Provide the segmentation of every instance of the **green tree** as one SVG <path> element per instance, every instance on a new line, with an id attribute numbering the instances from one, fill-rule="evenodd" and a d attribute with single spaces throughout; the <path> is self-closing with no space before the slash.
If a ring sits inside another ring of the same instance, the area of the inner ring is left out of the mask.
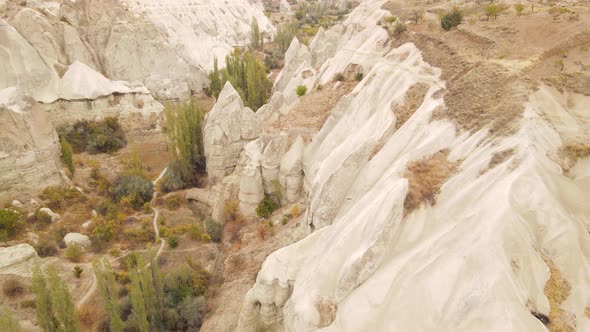
<path id="1" fill-rule="evenodd" d="M 47 275 L 44 274 L 38 266 L 33 269 L 32 280 L 32 289 L 36 296 L 36 310 L 38 323 L 45 332 L 73 332 L 80 331 L 80 326 L 75 314 L 75 307 L 72 301 L 67 287 L 58 275 L 57 270 L 54 265 L 47 268 Z"/>
<path id="2" fill-rule="evenodd" d="M 247 51 L 241 53 L 237 50 L 226 57 L 226 66 L 222 72 L 222 81 L 224 85 L 228 80 L 238 92 L 246 105 L 255 111 L 266 103 L 270 86 L 267 76 L 266 68 L 262 61 L 257 58 L 255 52 Z"/>
<path id="3" fill-rule="evenodd" d="M 108 260 L 104 259 L 101 261 L 97 261 L 94 265 L 94 269 L 97 279 L 98 286 L 105 305 L 110 324 L 110 330 L 113 332 L 122 332 L 124 328 L 124 325 L 120 315 L 120 307 L 117 294 L 117 289 L 114 272 Z"/>
<path id="4" fill-rule="evenodd" d="M 258 22 L 256 18 L 252 16 L 251 25 L 251 44 L 254 49 L 257 49 L 261 47 L 261 35 Z"/>
<path id="5" fill-rule="evenodd" d="M 293 38 L 297 37 L 298 29 L 298 25 L 295 23 L 286 23 L 277 27 L 276 32 L 274 39 L 278 46 L 281 56 L 284 56 L 290 45 L 293 39 Z"/>
<path id="6" fill-rule="evenodd" d="M 130 296 L 133 309 L 134 313 L 133 317 L 136 324 L 140 331 L 148 331 L 149 329 L 148 315 L 147 313 L 145 300 L 140 278 L 137 265 L 133 264 L 129 260 L 127 264 L 128 264 L 129 276 L 131 281 L 130 292 Z"/>
<path id="7" fill-rule="evenodd" d="M 72 147 L 65 137 L 60 137 L 61 153 L 61 159 L 63 163 L 67 166 L 71 174 L 74 175 L 75 173 L 75 167 L 73 161 L 73 149 Z"/>
<path id="8" fill-rule="evenodd" d="M 209 75 L 210 84 L 208 90 L 210 95 L 217 99 L 223 87 L 222 85 L 221 78 L 221 72 L 218 67 L 218 62 L 217 58 L 214 58 L 214 66 L 213 70 Z"/>
<path id="9" fill-rule="evenodd" d="M 166 116 L 166 130 L 170 143 L 170 149 L 173 155 L 173 160 L 166 173 L 162 182 L 162 191 L 173 191 L 197 185 L 197 173 L 201 173 L 205 171 L 206 164 L 205 163 L 202 126 L 204 118 L 204 114 L 201 108 L 191 99 L 189 101 L 175 107 L 167 107 L 165 112 Z"/>
<path id="10" fill-rule="evenodd" d="M 8 308 L 4 307 L 0 312 L 0 325 L 5 331 L 10 332 L 18 332 L 23 331 L 23 330 Z"/>
<path id="11" fill-rule="evenodd" d="M 47 269 L 47 282 L 53 310 L 59 324 L 58 331 L 71 332 L 80 331 L 80 325 L 76 318 L 76 310 L 66 285 L 63 280 L 59 277 L 55 266 L 49 266 Z"/>

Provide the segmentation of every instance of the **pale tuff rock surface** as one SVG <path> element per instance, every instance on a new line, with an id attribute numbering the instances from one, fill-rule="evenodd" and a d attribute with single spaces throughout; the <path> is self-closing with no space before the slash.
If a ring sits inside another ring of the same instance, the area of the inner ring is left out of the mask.
<path id="1" fill-rule="evenodd" d="M 281 91 L 285 93 L 285 89 L 296 73 L 297 75 L 297 70 L 303 62 L 312 63 L 312 58 L 310 52 L 306 45 L 300 43 L 296 37 L 294 37 L 285 55 L 284 66 L 277 77 L 273 86 L 273 92 Z"/>
<path id="2" fill-rule="evenodd" d="M 387 38 L 385 31 L 371 23 L 383 15 L 382 1 L 364 1 L 337 30 L 354 31 L 343 35 L 338 49 L 310 53 L 322 55 L 333 53 L 321 66 L 318 82 L 325 82 L 354 63 L 363 69 L 364 78 L 350 94 L 341 100 L 324 126 L 305 149 L 302 163 L 309 194 L 309 205 L 303 225 L 312 233 L 299 242 L 276 251 L 267 258 L 258 274 L 256 283 L 245 298 L 238 325 L 239 332 L 263 329 L 286 331 L 547 331 L 547 327 L 530 312 L 550 316 L 550 311 L 564 310 L 564 323 L 577 332 L 590 329 L 590 321 L 584 313 L 589 303 L 590 209 L 585 199 L 590 193 L 586 157 L 571 163 L 566 175 L 552 158 L 563 152 L 565 146 L 589 141 L 589 124 L 584 112 L 590 105 L 589 97 L 556 90 L 542 85 L 527 99 L 523 116 L 517 120 L 518 130 L 509 136 L 489 136 L 489 126 L 470 132 L 460 132 L 447 120 L 432 120 L 432 113 L 445 108 L 446 82 L 441 80 L 441 70 L 423 61 L 421 52 L 411 43 L 388 51 L 383 43 Z M 442 154 L 444 162 L 455 166 L 448 170 L 438 194 L 415 209 L 406 209 L 406 200 L 421 186 L 442 175 L 429 173 L 426 160 Z M 558 272 L 571 288 L 558 308 L 546 289 Z M 410 90 L 416 86 L 424 86 L 425 94 L 409 116 L 397 112 L 410 100 Z"/>
<path id="3" fill-rule="evenodd" d="M 98 97 L 107 96 L 112 94 L 139 93 L 149 94 L 146 88 L 139 88 L 133 89 L 127 86 L 128 82 L 114 81 L 110 81 L 102 75 L 86 65 L 80 62 L 74 62 L 68 69 L 63 76 L 60 83 L 60 98 L 68 100 L 85 99 L 97 99 Z"/>
<path id="4" fill-rule="evenodd" d="M 239 211 L 246 216 L 256 216 L 256 211 L 255 210 L 259 203 L 264 197 L 264 190 L 262 174 L 260 168 L 261 151 L 263 148 L 263 141 L 259 138 L 247 144 L 244 148 L 243 167 L 241 173 L 239 176 Z"/>
<path id="5" fill-rule="evenodd" d="M 261 31 L 269 37 L 273 35 L 274 29 L 270 21 L 264 14 L 264 8 L 259 0 L 228 0 L 220 1 L 198 0 L 171 0 L 164 2 L 157 0 L 124 0 L 132 10 L 145 16 L 166 34 L 172 47 L 181 51 L 180 56 L 191 65 L 207 72 L 213 69 L 213 63 L 215 56 L 222 67 L 225 62 L 225 56 L 231 52 L 235 46 L 246 46 L 250 41 L 250 26 L 253 16 L 257 20 Z"/>
<path id="6" fill-rule="evenodd" d="M 0 274 L 12 274 L 25 277 L 30 277 L 32 267 L 39 259 L 36 251 L 30 244 L 21 244 L 13 246 L 0 248 Z"/>
<path id="7" fill-rule="evenodd" d="M 302 170 L 302 166 L 303 152 L 305 144 L 301 136 L 298 136 L 289 149 L 284 155 L 280 161 L 279 180 L 281 187 L 283 204 L 288 204 L 295 203 L 300 197 L 301 192 L 303 175 Z"/>
<path id="8" fill-rule="evenodd" d="M 0 201 L 30 197 L 31 193 L 49 186 L 63 184 L 59 171 L 61 167 L 60 157 L 60 148 L 57 135 L 53 126 L 46 114 L 32 98 L 25 98 L 14 88 L 0 90 L 0 170 Z"/>
<path id="9" fill-rule="evenodd" d="M 258 137 L 260 133 L 259 125 L 255 115 L 250 108 L 245 108 L 241 99 L 237 91 L 227 82 L 222 90 L 216 103 L 211 111 L 207 113 L 205 119 L 203 127 L 204 137 L 204 150 L 207 161 L 207 170 L 210 182 L 215 183 L 221 181 L 223 177 L 232 173 L 239 160 L 241 149 L 250 141 Z"/>
<path id="10" fill-rule="evenodd" d="M 0 43 L 6 50 L 0 55 L 6 58 L 0 64 L 5 66 L 0 74 L 0 89 L 15 86 L 32 95 L 39 101 L 50 102 L 58 98 L 58 80 L 66 67 L 77 61 L 81 62 L 101 73 L 108 79 L 142 83 L 158 99 L 184 99 L 192 91 L 200 91 L 207 80 L 207 72 L 212 68 L 214 56 L 223 64 L 225 56 L 236 46 L 249 44 L 251 17 L 256 17 L 263 32 L 270 36 L 274 31 L 259 2 L 234 0 L 221 3 L 210 1 L 121 1 L 112 0 L 98 1 L 80 0 L 56 2 L 28 1 L 23 9 L 16 3 L 5 4 L 13 15 L 7 17 L 9 22 L 0 21 Z"/>
<path id="11" fill-rule="evenodd" d="M 33 47 L 11 26 L 4 21 L 0 20 L 0 58 L 0 89 L 14 86 L 18 86 L 24 93 L 31 95 L 37 100 L 44 102 L 51 102 L 57 98 L 57 92 L 59 84 L 59 77 L 55 71 L 50 67 Z"/>
<path id="12" fill-rule="evenodd" d="M 70 246 L 74 244 L 80 245 L 81 246 L 85 248 L 90 247 L 91 243 L 91 242 L 88 236 L 78 233 L 70 233 L 66 234 L 63 240 L 66 246 Z"/>

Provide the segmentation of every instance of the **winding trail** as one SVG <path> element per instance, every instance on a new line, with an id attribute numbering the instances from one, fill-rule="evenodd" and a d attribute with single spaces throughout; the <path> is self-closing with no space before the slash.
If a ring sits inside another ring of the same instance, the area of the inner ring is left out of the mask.
<path id="1" fill-rule="evenodd" d="M 153 197 L 150 203 L 152 205 L 152 209 L 154 213 L 153 224 L 155 236 L 155 240 L 160 240 L 160 246 L 154 258 L 155 260 L 159 257 L 163 251 L 165 243 L 164 239 L 160 239 L 159 232 L 158 224 L 159 210 L 153 206 L 157 198 L 158 193 L 155 189 Z M 76 308 L 80 308 L 90 297 L 96 291 L 97 285 L 97 281 L 96 274 L 92 270 L 92 282 L 91 286 L 85 294 L 76 304 Z M 162 179 L 166 172 L 168 168 L 167 166 L 152 183 L 153 183 L 155 188 L 158 182 Z M 127 256 L 126 254 L 109 261 L 112 263 Z M 149 262 L 144 268 L 150 266 Z"/>

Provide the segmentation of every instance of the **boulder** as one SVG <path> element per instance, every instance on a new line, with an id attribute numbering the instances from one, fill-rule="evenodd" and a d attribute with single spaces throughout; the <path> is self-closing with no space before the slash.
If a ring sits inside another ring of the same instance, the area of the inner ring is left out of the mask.
<path id="1" fill-rule="evenodd" d="M 44 208 L 39 209 L 39 212 L 44 213 L 50 216 L 51 218 L 51 222 L 55 222 L 59 220 L 61 217 L 59 214 L 54 212 L 50 209 L 46 207 L 42 207 Z"/>
<path id="2" fill-rule="evenodd" d="M 90 247 L 92 243 L 91 242 L 88 236 L 78 233 L 67 233 L 63 240 L 66 246 L 70 246 L 74 244 L 80 245 L 81 246 L 85 248 Z"/>
<path id="3" fill-rule="evenodd" d="M 33 260 L 38 257 L 35 249 L 31 245 L 27 244 L 19 244 L 14 246 L 0 248 L 0 273 L 15 272 L 10 270 L 17 267 L 17 266 L 30 260 Z"/>
<path id="4" fill-rule="evenodd" d="M 14 207 L 21 207 L 22 205 L 22 203 L 21 202 L 17 200 L 13 200 L 11 204 Z"/>

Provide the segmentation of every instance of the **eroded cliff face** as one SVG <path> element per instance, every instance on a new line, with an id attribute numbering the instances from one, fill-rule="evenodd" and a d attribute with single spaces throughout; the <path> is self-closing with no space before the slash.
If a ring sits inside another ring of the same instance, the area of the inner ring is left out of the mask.
<path id="1" fill-rule="evenodd" d="M 318 33 L 309 48 L 317 75 L 311 91 L 332 81 L 336 73 L 363 72 L 363 80 L 331 110 L 331 115 L 303 152 L 304 195 L 309 206 L 301 223 L 309 235 L 299 242 L 274 252 L 265 260 L 254 285 L 245 297 L 237 328 L 241 331 L 271 330 L 276 331 L 475 331 L 547 331 L 541 316 L 550 317 L 549 329 L 563 327 L 568 331 L 584 331 L 590 327 L 590 320 L 585 313 L 590 302 L 590 245 L 590 208 L 585 201 L 590 191 L 588 184 L 588 138 L 590 97 L 573 91 L 567 85 L 552 87 L 537 79 L 534 84 L 521 78 L 530 77 L 546 64 L 537 62 L 517 73 L 512 66 L 491 61 L 476 62 L 450 53 L 446 64 L 433 50 L 449 51 L 441 40 L 437 50 L 435 40 L 416 35 L 416 43 L 393 39 L 377 22 L 389 13 L 381 8 L 386 1 L 363 1 L 342 25 Z M 284 71 L 296 81 L 298 63 L 286 63 Z M 268 108 L 284 115 L 298 108 L 284 105 Z M 487 94 L 471 91 L 479 86 L 486 86 Z M 277 93 L 287 93 L 282 79 Z M 441 64 L 442 69 L 427 63 L 426 58 Z M 246 146 L 245 155 L 255 155 Z M 302 55 L 300 65 L 310 59 Z M 479 73 L 494 75 L 482 79 Z"/>
<path id="2" fill-rule="evenodd" d="M 116 0 L 98 1 L 74 1 L 44 2 L 27 1 L 24 7 L 16 2 L 8 2 L 2 11 L 4 21 L 0 21 L 0 40 L 5 48 L 2 57 L 2 63 L 6 68 L 0 76 L 0 89 L 16 85 L 34 95 L 37 100 L 48 103 L 59 98 L 57 82 L 62 75 L 66 67 L 77 61 L 83 63 L 99 72 L 109 79 L 140 83 L 146 86 L 155 97 L 161 99 L 184 99 L 192 91 L 200 91 L 207 80 L 207 73 L 212 67 L 215 56 L 223 64 L 225 57 L 234 47 L 248 44 L 250 37 L 250 24 L 253 17 L 257 19 L 262 31 L 271 36 L 274 30 L 259 1 L 241 1 L 235 0 L 219 3 L 212 1 L 120 1 Z M 26 71 L 25 62 L 31 69 Z"/>
<path id="3" fill-rule="evenodd" d="M 56 132 L 45 111 L 30 97 L 25 97 L 14 88 L 8 88 L 0 91 L 0 171 L 0 201 L 6 202 L 15 199 L 26 199 L 31 197 L 31 193 L 39 191 L 48 186 L 57 185 L 65 183 L 60 173 L 61 165 L 59 158 L 61 152 Z"/>

